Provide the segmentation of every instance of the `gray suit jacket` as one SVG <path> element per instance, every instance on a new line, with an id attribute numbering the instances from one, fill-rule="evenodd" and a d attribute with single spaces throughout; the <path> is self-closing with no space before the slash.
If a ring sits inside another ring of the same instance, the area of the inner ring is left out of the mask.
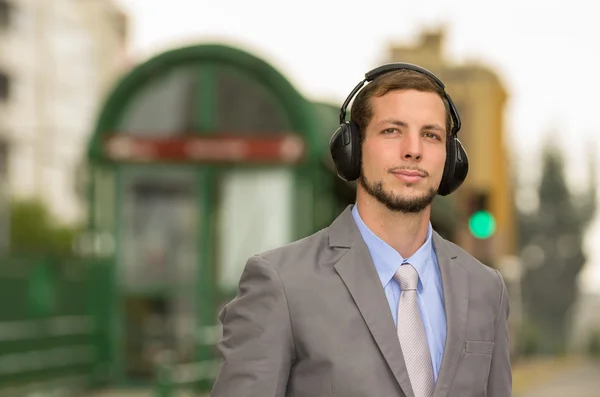
<path id="1" fill-rule="evenodd" d="M 414 397 L 390 309 L 367 247 L 353 220 L 350 205 L 329 227 L 299 241 L 250 258 L 240 279 L 238 295 L 219 313 L 224 335 L 217 346 L 224 361 L 211 393 L 211 397 Z M 511 395 L 512 379 L 509 357 L 507 322 L 509 311 L 507 290 L 499 272 L 483 265 L 459 247 L 434 233 L 433 242 L 441 272 L 447 320 L 447 337 L 439 376 L 433 397 L 505 397 Z"/>

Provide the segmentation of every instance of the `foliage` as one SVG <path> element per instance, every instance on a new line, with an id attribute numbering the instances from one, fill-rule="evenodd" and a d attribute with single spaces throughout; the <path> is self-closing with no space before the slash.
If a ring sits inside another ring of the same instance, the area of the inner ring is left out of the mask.
<path id="1" fill-rule="evenodd" d="M 40 200 L 16 200 L 11 203 L 10 218 L 10 253 L 13 255 L 35 256 L 39 255 L 59 257 L 67 257 L 72 255 L 72 244 L 78 232 L 78 228 L 74 226 L 63 225 L 53 219 L 47 208 Z"/>
<path id="2" fill-rule="evenodd" d="M 600 359 L 600 329 L 598 329 L 593 332 L 590 337 L 588 345 L 588 353 L 591 357 Z"/>
<path id="3" fill-rule="evenodd" d="M 523 304 L 527 318 L 543 331 L 538 342 L 540 353 L 561 353 L 566 345 L 566 337 L 571 320 L 569 317 L 570 309 L 577 298 L 577 278 L 587 259 L 583 249 L 583 239 L 588 226 L 594 215 L 596 208 L 596 189 L 593 181 L 584 196 L 577 196 L 570 192 L 564 177 L 564 165 L 561 153 L 550 145 L 544 149 L 542 178 L 538 191 L 538 208 L 532 213 L 519 215 L 519 242 L 523 264 L 525 269 L 522 288 Z M 595 173 L 592 166 L 590 178 L 594 181 Z"/>

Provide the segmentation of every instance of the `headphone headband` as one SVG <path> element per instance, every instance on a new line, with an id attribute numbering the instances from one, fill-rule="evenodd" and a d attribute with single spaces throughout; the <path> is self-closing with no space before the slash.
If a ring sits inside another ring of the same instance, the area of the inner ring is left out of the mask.
<path id="1" fill-rule="evenodd" d="M 366 73 L 364 78 L 352 91 L 343 103 L 340 113 L 340 125 L 333 134 L 329 142 L 330 152 L 339 177 L 347 182 L 354 181 L 360 178 L 361 174 L 362 158 L 361 133 L 355 121 L 351 119 L 347 121 L 345 120 L 346 110 L 351 100 L 365 84 L 386 73 L 397 70 L 410 70 L 421 73 L 432 79 L 442 91 L 442 96 L 448 104 L 450 116 L 453 123 L 452 129 L 446 142 L 446 157 L 442 176 L 437 193 L 442 196 L 448 195 L 460 187 L 468 174 L 469 165 L 467 153 L 456 135 L 461 127 L 461 122 L 457 110 L 444 85 L 434 74 L 419 66 L 405 63 L 393 63 L 380 66 Z"/>
<path id="2" fill-rule="evenodd" d="M 451 117 L 453 121 L 453 125 L 451 134 L 456 135 L 461 127 L 461 121 L 456 108 L 451 98 L 445 91 L 445 86 L 441 80 L 430 71 L 426 69 L 416 65 L 408 63 L 390 63 L 378 67 L 366 73 L 364 78 L 350 93 L 344 102 L 340 110 L 340 124 L 345 123 L 346 114 L 346 110 L 350 102 L 358 92 L 364 85 L 365 83 L 370 82 L 380 76 L 389 72 L 400 70 L 412 70 L 424 74 L 434 80 L 437 85 L 441 88 L 449 105 Z"/>

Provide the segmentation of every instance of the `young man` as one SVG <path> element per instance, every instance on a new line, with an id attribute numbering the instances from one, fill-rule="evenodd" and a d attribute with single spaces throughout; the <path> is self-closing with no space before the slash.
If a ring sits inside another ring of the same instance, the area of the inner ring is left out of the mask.
<path id="1" fill-rule="evenodd" d="M 369 72 L 344 103 L 341 114 L 341 125 L 332 138 L 330 145 L 339 176 L 347 180 L 358 179 L 356 204 L 347 208 L 328 228 L 297 242 L 250 258 L 241 277 L 238 296 L 222 310 L 223 337 L 218 346 L 223 358 L 223 365 L 212 392 L 211 397 L 379 397 L 404 396 L 427 397 L 506 397 L 511 395 L 512 379 L 509 355 L 507 323 L 509 311 L 507 291 L 500 273 L 482 264 L 456 245 L 443 239 L 432 229 L 430 221 L 431 203 L 437 194 L 446 195 L 457 189 L 466 177 L 468 166 L 466 154 L 456 137 L 461 121 L 440 80 L 427 71 L 410 64 L 389 64 Z M 351 110 L 351 122 L 344 122 L 346 106 L 360 89 Z"/>

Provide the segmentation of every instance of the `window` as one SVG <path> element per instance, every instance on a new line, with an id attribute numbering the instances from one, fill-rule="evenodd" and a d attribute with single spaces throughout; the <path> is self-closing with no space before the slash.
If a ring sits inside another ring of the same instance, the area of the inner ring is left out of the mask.
<path id="1" fill-rule="evenodd" d="M 0 0 L 0 29 L 7 29 L 10 25 L 11 22 L 12 6 L 8 0 Z"/>
<path id="2" fill-rule="evenodd" d="M 4 179 L 7 175 L 8 170 L 9 150 L 9 146 L 7 141 L 3 139 L 0 138 L 0 176 Z"/>
<path id="3" fill-rule="evenodd" d="M 9 98 L 10 88 L 10 80 L 9 76 L 5 73 L 1 71 L 0 72 L 0 101 L 5 101 Z"/>

